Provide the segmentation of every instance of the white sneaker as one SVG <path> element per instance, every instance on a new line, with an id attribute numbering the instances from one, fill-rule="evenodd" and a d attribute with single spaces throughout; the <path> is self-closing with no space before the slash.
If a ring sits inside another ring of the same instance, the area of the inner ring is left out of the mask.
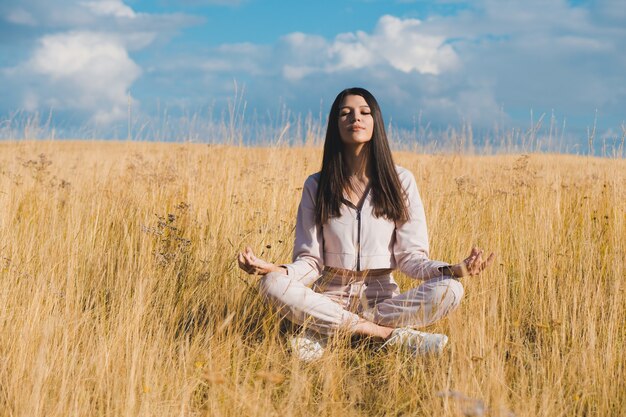
<path id="1" fill-rule="evenodd" d="M 441 354 L 448 340 L 447 335 L 422 332 L 409 328 L 405 327 L 394 329 L 391 335 L 383 345 L 382 347 L 391 346 L 398 346 L 411 352 L 416 355 Z"/>
<path id="2" fill-rule="evenodd" d="M 305 362 L 312 362 L 321 358 L 327 344 L 327 336 L 308 330 L 306 330 L 298 334 L 292 335 L 289 341 L 293 355 L 294 354 L 301 360 Z"/>

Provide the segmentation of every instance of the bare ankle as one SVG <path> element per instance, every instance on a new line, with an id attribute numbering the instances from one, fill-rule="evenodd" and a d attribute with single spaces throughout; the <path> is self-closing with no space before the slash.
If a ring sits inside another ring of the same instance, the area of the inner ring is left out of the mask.
<path id="1" fill-rule="evenodd" d="M 393 328 L 386 327 L 378 325 L 372 322 L 363 319 L 359 321 L 354 329 L 354 333 L 357 334 L 378 338 L 384 340 L 388 339 L 393 331 Z"/>

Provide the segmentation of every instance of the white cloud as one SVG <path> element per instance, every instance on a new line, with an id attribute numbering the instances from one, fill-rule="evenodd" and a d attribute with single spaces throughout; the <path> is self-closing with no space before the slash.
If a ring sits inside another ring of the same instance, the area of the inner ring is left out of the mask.
<path id="1" fill-rule="evenodd" d="M 368 36 L 362 32 L 357 32 L 356 34 L 350 33 L 339 35 L 329 47 L 327 54 L 330 58 L 330 62 L 326 65 L 325 70 L 329 72 L 357 69 L 371 66 L 375 64 L 377 60 L 373 50 L 366 45 Z"/>
<path id="2" fill-rule="evenodd" d="M 424 33 L 420 21 L 416 19 L 401 19 L 393 16 L 385 15 L 380 18 L 376 27 L 372 34 L 360 31 L 340 34 L 330 43 L 317 36 L 295 33 L 282 38 L 292 51 L 297 51 L 294 58 L 300 58 L 304 55 L 326 57 L 326 61 L 315 67 L 306 62 L 299 66 L 297 62 L 290 62 L 285 64 L 283 72 L 288 79 L 297 80 L 317 71 L 331 73 L 368 68 L 375 66 L 389 67 L 405 73 L 413 72 L 436 75 L 455 68 L 460 64 L 458 58 L 452 47 L 445 43 L 446 37 Z"/>
<path id="3" fill-rule="evenodd" d="M 0 5 L 0 17 L 12 23 L 31 26 L 36 25 L 42 30 L 53 31 L 83 30 L 116 32 L 122 34 L 137 32 L 169 33 L 182 27 L 200 23 L 202 20 L 197 17 L 182 13 L 164 14 L 137 13 L 122 0 L 1 0 Z"/>
<path id="4" fill-rule="evenodd" d="M 301 79 L 318 71 L 315 67 L 299 66 L 293 66 L 288 64 L 283 66 L 282 71 L 283 76 L 287 79 L 292 81 L 296 81 Z"/>
<path id="5" fill-rule="evenodd" d="M 101 16 L 110 16 L 126 18 L 135 18 L 136 16 L 135 12 L 129 7 L 125 5 L 122 1 L 118 0 L 98 0 L 96 1 L 82 2 L 81 4 L 88 8 L 95 14 Z"/>
<path id="6" fill-rule="evenodd" d="M 37 32 L 45 34 L 34 37 L 30 34 L 22 38 L 21 47 L 32 46 L 21 63 L 16 62 L 10 67 L 0 68 L 0 82 L 7 86 L 3 108 L 14 109 L 18 106 L 29 111 L 55 108 L 103 124 L 126 117 L 128 101 L 128 92 L 143 72 L 139 65 L 130 57 L 129 52 L 145 49 L 159 37 L 164 37 L 175 32 L 178 28 L 198 23 L 198 19 L 181 13 L 156 15 L 136 12 L 122 0 L 12 0 L 4 0 L 0 5 L 0 17 L 15 25 L 37 26 Z M 27 31 L 15 31 L 17 37 Z M 140 103 L 134 99 L 135 106 Z"/>
<path id="7" fill-rule="evenodd" d="M 437 75 L 458 65 L 457 55 L 450 45 L 445 44 L 446 39 L 442 36 L 431 35 L 423 32 L 421 21 L 414 19 L 402 19 L 391 16 L 383 16 L 379 21 L 373 36 L 364 35 L 363 45 L 370 45 L 371 50 L 382 57 L 393 67 L 404 72 L 416 71 L 420 73 Z"/>
<path id="8" fill-rule="evenodd" d="M 96 13 L 79 0 L 55 0 L 54 2 L 43 0 L 4 0 L 0 6 L 0 14 L 7 16 L 19 16 L 23 10 L 28 12 L 28 18 L 23 22 L 17 22 L 13 20 L 14 23 L 28 24 L 35 24 L 41 28 L 67 29 L 99 24 L 101 21 Z"/>
<path id="9" fill-rule="evenodd" d="M 36 101 L 64 108 L 74 108 L 88 111 L 93 114 L 92 119 L 98 123 L 107 123 L 124 117 L 126 111 L 128 90 L 141 73 L 139 66 L 129 57 L 124 45 L 117 39 L 106 34 L 91 32 L 71 32 L 44 36 L 28 62 L 23 66 L 24 70 L 41 77 L 41 82 L 49 87 L 40 93 L 38 100 L 34 99 L 31 92 L 25 96 L 25 106 Z"/>

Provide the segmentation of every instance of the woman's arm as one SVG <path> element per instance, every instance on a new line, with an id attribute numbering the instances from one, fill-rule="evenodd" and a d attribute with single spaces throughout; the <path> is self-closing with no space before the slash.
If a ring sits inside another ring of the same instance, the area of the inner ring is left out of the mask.
<path id="1" fill-rule="evenodd" d="M 396 224 L 395 241 L 393 249 L 397 267 L 405 274 L 415 279 L 426 280 L 443 275 L 440 268 L 451 266 L 447 263 L 429 259 L 429 253 L 428 234 L 424 209 L 413 174 L 409 170 L 402 169 L 399 173 L 400 179 L 406 194 L 409 213 L 409 220 L 402 224 Z"/>
<path id="2" fill-rule="evenodd" d="M 305 282 L 305 285 L 312 284 L 321 274 L 323 266 L 323 241 L 322 228 L 318 226 L 315 221 L 315 204 L 317 192 L 318 181 L 319 175 L 311 175 L 306 180 L 303 187 L 301 200 L 298 209 L 295 231 L 295 238 L 292 263 L 279 266 L 286 268 L 288 275 L 294 279 Z"/>

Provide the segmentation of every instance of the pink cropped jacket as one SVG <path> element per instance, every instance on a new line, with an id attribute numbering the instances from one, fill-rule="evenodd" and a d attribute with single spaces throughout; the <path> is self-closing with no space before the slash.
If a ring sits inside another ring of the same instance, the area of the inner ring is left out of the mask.
<path id="1" fill-rule="evenodd" d="M 425 280 L 443 275 L 439 268 L 450 264 L 429 259 L 429 249 L 427 229 L 424 210 L 413 174 L 406 169 L 396 166 L 400 181 L 406 193 L 410 219 L 402 225 L 382 217 L 376 218 L 373 213 L 372 198 L 369 188 L 360 210 L 347 200 L 341 205 L 340 216 L 332 218 L 320 228 L 315 223 L 315 205 L 319 176 L 319 172 L 310 176 L 305 181 L 297 215 L 296 232 L 292 263 L 283 265 L 287 270 L 289 276 L 309 284 L 314 282 L 322 273 L 324 267 L 328 267 L 359 271 L 374 269 L 397 269 L 415 279 Z"/>

